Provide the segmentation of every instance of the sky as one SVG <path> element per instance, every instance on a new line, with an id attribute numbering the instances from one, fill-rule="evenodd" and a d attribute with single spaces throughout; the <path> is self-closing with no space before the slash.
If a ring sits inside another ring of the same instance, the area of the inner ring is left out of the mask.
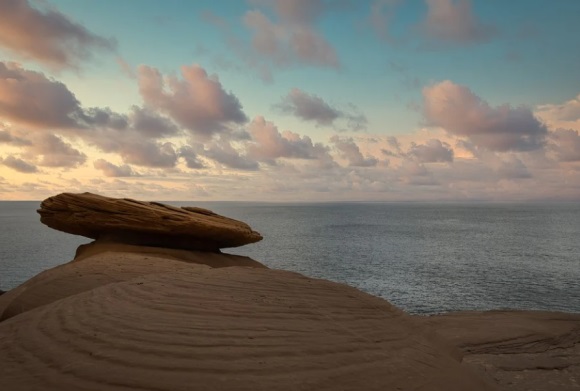
<path id="1" fill-rule="evenodd" d="M 247 0 L 198 1 L 109 0 L 0 0 L 0 200 L 38 200 L 63 192 L 92 192 L 110 196 L 149 200 L 307 202 L 362 201 L 480 202 L 579 201 L 580 193 L 580 0 Z"/>

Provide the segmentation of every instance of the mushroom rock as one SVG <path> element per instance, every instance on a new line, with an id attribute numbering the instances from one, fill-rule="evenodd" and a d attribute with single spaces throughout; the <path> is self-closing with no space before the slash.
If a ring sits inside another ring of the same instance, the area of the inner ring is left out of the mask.
<path id="1" fill-rule="evenodd" d="M 419 322 L 385 301 L 344 285 L 305 277 L 296 273 L 267 269 L 237 267 L 213 268 L 184 264 L 190 266 L 163 273 L 153 273 L 122 282 L 112 283 L 44 305 L 0 323 L 0 377 L 5 388 L 12 390 L 60 390 L 64 389 L 101 390 L 284 390 L 408 390 L 455 391 L 496 389 L 454 357 L 449 345 L 442 344 Z"/>
<path id="2" fill-rule="evenodd" d="M 73 234 L 104 241 L 159 247 L 212 251 L 217 251 L 221 248 L 235 247 L 260 241 L 263 237 L 243 222 L 222 216 L 205 209 L 192 207 L 175 207 L 155 202 L 146 202 L 129 199 L 117 199 L 89 193 L 76 194 L 70 193 L 63 193 L 44 200 L 38 212 L 41 216 L 41 222 L 54 229 Z"/>

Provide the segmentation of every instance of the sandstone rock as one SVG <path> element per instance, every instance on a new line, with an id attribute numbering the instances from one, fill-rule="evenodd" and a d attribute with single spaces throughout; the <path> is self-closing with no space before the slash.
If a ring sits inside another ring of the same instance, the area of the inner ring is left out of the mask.
<path id="1" fill-rule="evenodd" d="M 574 391 L 580 389 L 580 314 L 532 311 L 489 311 L 487 312 L 462 312 L 426 317 L 415 317 L 431 328 L 440 336 L 464 351 L 463 363 L 481 371 L 492 379 L 501 391 Z"/>
<path id="2" fill-rule="evenodd" d="M 77 251 L 77 257 L 71 262 L 46 270 L 0 297 L 0 322 L 30 310 L 79 293 L 112 283 L 129 280 L 141 276 L 193 268 L 241 266 L 259 268 L 267 268 L 263 265 L 249 257 L 217 253 L 147 247 L 121 244 L 102 243 L 98 242 L 81 246 Z"/>
<path id="3" fill-rule="evenodd" d="M 340 284 L 307 278 L 296 273 L 265 269 L 230 267 L 220 269 L 190 265 L 175 271 L 150 274 L 119 283 L 112 283 L 39 307 L 0 323 L 0 377 L 3 387 L 12 391 L 41 389 L 46 390 L 197 390 L 317 390 L 381 390 L 477 391 L 496 389 L 453 357 L 450 346 L 440 343 L 420 323 L 385 301 Z"/>
<path id="4" fill-rule="evenodd" d="M 261 235 L 253 230 L 245 223 L 216 214 L 206 209 L 190 207 L 179 208 L 155 202 L 145 202 L 128 199 L 116 199 L 89 193 L 77 194 L 63 193 L 44 200 L 38 212 L 41 216 L 41 222 L 54 229 L 73 234 L 87 237 L 137 245 L 215 251 L 221 248 L 234 247 L 256 242 L 262 239 Z"/>

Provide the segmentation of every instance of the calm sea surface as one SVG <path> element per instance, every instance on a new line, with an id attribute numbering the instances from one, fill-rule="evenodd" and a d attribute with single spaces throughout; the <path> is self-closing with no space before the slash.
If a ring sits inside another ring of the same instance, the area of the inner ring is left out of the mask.
<path id="1" fill-rule="evenodd" d="M 193 204 L 211 209 L 218 213 L 245 221 L 264 236 L 263 242 L 227 251 L 252 257 L 271 267 L 296 271 L 309 276 L 343 282 L 386 299 L 412 313 L 435 313 L 457 310 L 520 309 L 556 310 L 580 313 L 580 204 L 460 204 L 371 204 L 367 203 L 313 204 L 197 203 Z M 38 202 L 0 202 L 0 289 L 9 290 L 41 271 L 72 259 L 77 246 L 90 241 L 88 239 L 54 231 L 42 225 L 36 212 Z M 194 205 L 186 203 L 171 203 L 175 205 Z"/>

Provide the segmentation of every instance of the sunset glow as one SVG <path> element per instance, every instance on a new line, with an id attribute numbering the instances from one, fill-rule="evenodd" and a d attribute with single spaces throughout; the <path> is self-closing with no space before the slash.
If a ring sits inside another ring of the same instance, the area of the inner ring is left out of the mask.
<path id="1" fill-rule="evenodd" d="M 110 196 L 160 200 L 313 201 L 570 201 L 580 199 L 580 22 L 580 1 L 515 0 L 510 2 L 467 0 L 423 0 L 328 1 L 320 0 L 143 1 L 5 0 L 0 3 L 0 200 L 38 200 L 59 192 L 93 192 Z"/>

